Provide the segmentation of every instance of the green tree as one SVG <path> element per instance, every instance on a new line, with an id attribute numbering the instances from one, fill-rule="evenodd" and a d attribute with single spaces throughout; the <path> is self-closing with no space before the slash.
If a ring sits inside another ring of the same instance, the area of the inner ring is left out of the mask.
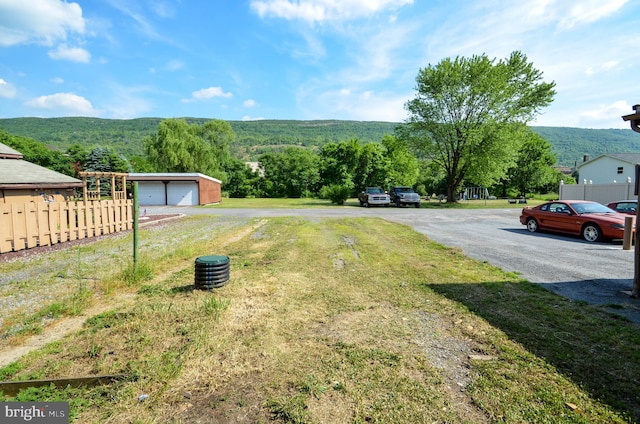
<path id="1" fill-rule="evenodd" d="M 515 51 L 506 60 L 492 61 L 485 55 L 480 56 L 448 58 L 420 70 L 417 77 L 416 97 L 405 104 L 410 116 L 398 131 L 399 137 L 410 141 L 420 155 L 431 160 L 445 172 L 447 187 L 447 200 L 455 202 L 457 193 L 463 181 L 469 181 L 479 185 L 489 186 L 498 181 L 514 163 L 518 147 L 518 137 L 514 137 L 514 123 L 527 123 L 553 100 L 555 83 L 541 83 L 542 73 L 534 68 L 521 52 Z"/>
<path id="2" fill-rule="evenodd" d="M 84 170 L 85 163 L 89 155 L 89 153 L 87 149 L 79 144 L 76 143 L 72 145 L 67 149 L 66 154 L 71 160 L 75 175 Z"/>
<path id="3" fill-rule="evenodd" d="M 358 154 L 358 162 L 354 173 L 353 180 L 357 191 L 363 190 L 364 188 L 372 186 L 377 186 L 385 188 L 389 185 L 389 173 L 390 161 L 383 146 L 376 143 L 368 143 L 360 147 Z"/>
<path id="4" fill-rule="evenodd" d="M 261 167 L 264 171 L 264 186 L 265 194 L 269 197 L 289 197 L 293 198 L 308 197 L 315 193 L 319 179 L 319 157 L 313 152 L 303 148 L 289 147 L 278 153 L 267 153 L 261 156 L 259 160 Z"/>
<path id="5" fill-rule="evenodd" d="M 217 178 L 225 182 L 226 178 L 224 167 L 229 159 L 229 145 L 235 138 L 235 134 L 228 122 L 216 120 L 208 121 L 203 125 L 194 124 L 190 125 L 183 119 L 167 119 L 160 123 L 156 134 L 145 138 L 144 145 L 149 163 L 160 172 L 197 172 Z"/>
<path id="6" fill-rule="evenodd" d="M 391 135 L 385 135 L 382 140 L 382 144 L 386 150 L 386 155 L 389 159 L 388 177 L 389 185 L 394 186 L 398 185 L 407 186 L 413 186 L 416 184 L 420 171 L 419 163 L 414 153 L 411 152 L 407 141 Z"/>
<path id="7" fill-rule="evenodd" d="M 550 167 L 556 163 L 556 157 L 551 150 L 552 146 L 549 142 L 528 128 L 526 131 L 527 135 L 518 152 L 516 163 L 508 172 L 508 180 L 511 186 L 518 190 L 518 195 L 526 197 L 528 193 L 531 193 L 549 185 L 555 178 L 557 173 Z"/>
<path id="8" fill-rule="evenodd" d="M 250 166 L 238 159 L 232 158 L 226 164 L 225 171 L 228 180 L 223 189 L 228 193 L 229 197 L 236 198 L 242 198 L 250 196 L 255 196 L 259 195 L 259 177 L 257 173 L 253 172 Z"/>
<path id="9" fill-rule="evenodd" d="M 88 155 L 84 165 L 84 171 L 101 172 L 124 172 L 122 173 L 130 172 L 130 165 L 124 156 L 119 155 L 110 147 L 95 147 Z"/>
<path id="10" fill-rule="evenodd" d="M 357 139 L 353 139 L 339 143 L 331 142 L 324 145 L 321 149 L 319 154 L 320 158 L 320 177 L 321 185 L 327 187 L 337 185 L 347 187 L 353 195 L 357 188 L 356 186 L 355 175 L 359 165 L 359 159 L 361 151 L 361 147 Z"/>

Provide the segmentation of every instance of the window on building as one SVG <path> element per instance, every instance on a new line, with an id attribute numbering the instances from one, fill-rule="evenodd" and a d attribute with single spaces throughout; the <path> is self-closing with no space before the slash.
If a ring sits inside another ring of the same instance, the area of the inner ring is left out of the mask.
<path id="1" fill-rule="evenodd" d="M 618 167 L 617 169 L 617 173 L 620 174 L 624 173 L 623 172 L 623 167 Z"/>

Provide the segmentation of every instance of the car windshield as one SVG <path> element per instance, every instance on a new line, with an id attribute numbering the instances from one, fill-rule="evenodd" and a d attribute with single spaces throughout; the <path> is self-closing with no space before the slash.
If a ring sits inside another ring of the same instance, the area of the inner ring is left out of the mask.
<path id="1" fill-rule="evenodd" d="M 380 188 L 371 188 L 367 189 L 367 192 L 371 194 L 382 194 L 383 192 L 384 191 Z"/>
<path id="2" fill-rule="evenodd" d="M 413 192 L 413 189 L 409 187 L 400 187 L 396 190 L 399 192 L 405 193 L 409 193 Z"/>
<path id="3" fill-rule="evenodd" d="M 617 213 L 609 208 L 599 203 L 574 203 L 570 204 L 573 209 L 579 214 L 600 213 Z"/>

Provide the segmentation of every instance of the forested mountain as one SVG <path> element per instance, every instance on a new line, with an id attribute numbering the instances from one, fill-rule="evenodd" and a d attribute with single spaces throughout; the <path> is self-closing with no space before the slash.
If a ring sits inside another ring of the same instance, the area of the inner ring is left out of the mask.
<path id="1" fill-rule="evenodd" d="M 254 160 L 262 153 L 288 146 L 297 146 L 315 149 L 330 141 L 338 142 L 356 138 L 364 143 L 381 141 L 385 134 L 392 134 L 398 123 L 330 120 L 301 121 L 297 120 L 261 120 L 257 121 L 229 121 L 238 138 L 231 149 L 234 155 L 245 161 Z M 145 118 L 121 120 L 78 117 L 74 118 L 22 118 L 0 119 L 0 128 L 11 134 L 31 138 L 45 143 L 52 148 L 64 151 L 73 144 L 79 144 L 88 148 L 100 146 L 111 146 L 117 152 L 126 156 L 143 155 L 143 137 L 156 133 L 159 123 L 165 118 Z M 582 161 L 584 154 L 594 158 L 603 153 L 640 153 L 640 135 L 628 129 L 588 129 L 561 127 L 532 127 L 533 130 L 551 143 L 559 165 L 571 166 Z M 185 118 L 187 122 L 201 124 L 209 119 L 203 118 Z"/>

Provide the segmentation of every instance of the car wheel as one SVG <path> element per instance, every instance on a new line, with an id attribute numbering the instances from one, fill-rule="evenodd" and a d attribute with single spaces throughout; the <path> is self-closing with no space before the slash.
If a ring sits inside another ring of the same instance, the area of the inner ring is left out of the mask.
<path id="1" fill-rule="evenodd" d="M 589 242 L 593 242 L 601 240 L 602 236 L 600 229 L 596 224 L 589 223 L 584 226 L 582 230 L 582 235 L 585 240 Z"/>
<path id="2" fill-rule="evenodd" d="M 537 232 L 539 228 L 538 225 L 537 221 L 533 218 L 529 218 L 526 223 L 527 230 L 531 232 Z"/>
<path id="3" fill-rule="evenodd" d="M 400 201 L 398 199 L 397 201 L 396 199 L 395 204 L 396 207 L 400 207 L 401 205 Z"/>
<path id="4" fill-rule="evenodd" d="M 368 208 L 369 207 L 369 203 L 368 202 L 364 202 L 364 207 Z"/>
<path id="5" fill-rule="evenodd" d="M 420 203 L 415 203 L 415 208 L 420 208 Z"/>

